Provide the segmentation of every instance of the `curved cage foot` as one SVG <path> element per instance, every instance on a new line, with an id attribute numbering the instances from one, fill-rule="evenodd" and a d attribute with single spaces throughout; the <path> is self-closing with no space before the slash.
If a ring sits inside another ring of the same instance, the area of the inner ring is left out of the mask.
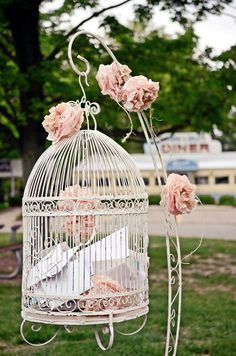
<path id="1" fill-rule="evenodd" d="M 113 319 L 113 315 L 111 313 L 109 316 L 109 323 L 108 327 L 103 327 L 103 334 L 108 334 L 109 332 L 110 336 L 109 341 L 107 347 L 106 347 L 102 344 L 98 330 L 95 330 L 95 336 L 97 343 L 101 350 L 105 351 L 111 349 L 112 345 L 113 347 L 114 335 Z"/>
<path id="2" fill-rule="evenodd" d="M 142 330 L 146 324 L 147 320 L 147 315 L 145 315 L 143 322 L 140 327 L 136 330 L 132 332 L 128 333 L 126 333 L 122 332 L 117 329 L 114 330 L 121 335 L 126 336 L 131 336 L 136 334 Z"/>
<path id="3" fill-rule="evenodd" d="M 73 332 L 74 331 L 72 327 L 71 329 L 67 326 L 69 325 L 64 325 L 64 330 L 65 328 L 66 332 L 70 334 L 73 333 Z"/>
<path id="4" fill-rule="evenodd" d="M 58 331 L 56 331 L 56 332 L 51 338 L 46 341 L 42 343 L 36 343 L 38 344 L 32 343 L 28 340 L 26 338 L 24 334 L 23 327 L 24 329 L 24 325 L 26 321 L 27 320 L 23 320 L 20 327 L 20 331 L 22 339 L 28 344 L 32 346 L 44 346 L 48 344 L 55 339 L 58 333 Z M 35 328 L 35 327 L 34 323 L 31 327 L 31 330 L 35 332 L 39 332 L 40 331 L 42 326 Z"/>

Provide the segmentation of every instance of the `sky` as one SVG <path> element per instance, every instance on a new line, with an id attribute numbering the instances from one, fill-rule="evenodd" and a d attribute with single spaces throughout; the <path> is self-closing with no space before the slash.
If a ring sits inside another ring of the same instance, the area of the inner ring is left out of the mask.
<path id="1" fill-rule="evenodd" d="M 199 49 L 202 50 L 207 47 L 212 47 L 216 55 L 230 48 L 231 46 L 236 44 L 236 20 L 223 14 L 219 16 L 210 15 L 203 21 L 199 22 L 194 25 L 196 34 L 199 36 Z M 183 31 L 182 27 L 177 23 L 173 23 L 170 19 L 168 11 L 161 11 L 156 8 L 151 24 L 152 28 L 163 28 L 165 33 L 175 36 L 174 35 Z M 136 4 L 143 3 L 145 0 L 136 0 L 121 7 L 107 12 L 105 14 L 113 15 L 117 17 L 122 24 L 126 25 L 131 22 L 134 16 L 133 13 L 133 5 Z M 99 19 L 94 19 L 90 21 L 83 26 L 83 29 L 102 35 L 103 34 L 102 29 L 99 29 L 101 18 Z M 91 14 L 91 10 L 84 11 L 79 10 L 75 15 L 71 17 L 71 22 L 70 26 L 74 26 L 82 20 Z M 230 5 L 225 8 L 224 12 L 236 16 L 236 0 L 234 0 Z M 63 2 L 63 0 L 54 0 L 49 2 L 46 7 L 47 9 L 53 9 L 60 6 Z M 105 7 L 119 3 L 121 0 L 101 0 L 100 2 L 102 7 Z"/>

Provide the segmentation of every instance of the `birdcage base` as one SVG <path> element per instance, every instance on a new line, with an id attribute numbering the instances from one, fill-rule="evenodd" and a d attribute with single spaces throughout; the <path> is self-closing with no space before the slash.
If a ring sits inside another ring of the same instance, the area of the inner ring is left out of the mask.
<path id="1" fill-rule="evenodd" d="M 37 313 L 30 311 L 26 310 L 21 313 L 23 319 L 30 322 L 47 324 L 64 325 L 88 325 L 107 324 L 109 321 L 109 313 L 102 315 L 88 315 L 84 316 L 78 313 L 72 313 L 67 315 L 60 313 L 60 315 L 49 313 L 42 312 Z M 149 310 L 148 306 L 141 307 L 131 310 L 125 311 L 120 312 L 119 314 L 113 311 L 113 322 L 116 323 L 122 322 L 138 318 L 147 314 Z"/>

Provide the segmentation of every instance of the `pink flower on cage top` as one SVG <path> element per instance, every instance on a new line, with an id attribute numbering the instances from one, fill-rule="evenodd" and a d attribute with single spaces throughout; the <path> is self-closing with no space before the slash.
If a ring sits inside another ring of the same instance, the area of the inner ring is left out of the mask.
<path id="1" fill-rule="evenodd" d="M 101 89 L 102 94 L 104 95 L 108 95 L 113 99 L 117 101 L 121 101 L 123 93 L 122 90 L 125 83 L 128 79 L 130 75 L 131 71 L 131 70 L 127 65 L 123 65 L 119 63 L 115 62 L 113 62 L 113 63 L 109 65 L 105 65 L 101 64 L 99 67 L 96 77 L 96 78 Z"/>
<path id="2" fill-rule="evenodd" d="M 159 87 L 159 83 L 151 80 L 142 75 L 138 76 L 130 77 L 126 82 L 123 87 L 123 93 L 122 100 L 126 109 L 131 112 L 136 112 L 148 109 L 151 105 L 156 99 L 158 95 Z"/>
<path id="3" fill-rule="evenodd" d="M 65 190 L 61 190 L 59 196 L 67 198 L 67 200 L 58 201 L 58 206 L 60 211 L 68 212 L 72 212 L 76 210 L 76 209 L 92 210 L 95 208 L 95 202 L 85 198 L 92 194 L 88 187 L 81 187 L 77 185 L 65 187 Z M 95 217 L 92 215 L 70 215 L 65 217 L 64 224 L 64 228 L 66 233 L 71 237 L 73 237 L 76 244 L 83 242 L 85 242 L 92 236 L 95 224 Z"/>
<path id="4" fill-rule="evenodd" d="M 79 131 L 83 122 L 84 118 L 84 113 L 79 104 L 73 106 L 69 103 L 61 103 L 56 106 L 52 107 L 49 111 L 49 115 L 46 115 L 42 124 L 44 128 L 49 134 L 47 138 L 49 140 L 55 142 L 55 143 L 59 141 L 63 138 L 69 137 Z"/>
<path id="5" fill-rule="evenodd" d="M 191 184 L 187 176 L 173 173 L 167 177 L 166 185 L 163 187 L 162 194 L 162 198 L 160 204 L 167 207 L 167 209 L 171 214 L 176 215 L 190 213 L 192 209 L 196 207 L 197 203 L 197 200 L 195 195 L 196 187 L 195 185 Z"/>

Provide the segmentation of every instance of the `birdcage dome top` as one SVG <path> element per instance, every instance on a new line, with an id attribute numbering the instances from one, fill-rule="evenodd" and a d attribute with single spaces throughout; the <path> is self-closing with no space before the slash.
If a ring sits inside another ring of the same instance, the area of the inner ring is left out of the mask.
<path id="1" fill-rule="evenodd" d="M 119 145 L 109 137 L 97 130 L 81 130 L 72 137 L 63 140 L 49 147 L 41 156 L 36 163 L 28 180 L 24 195 L 25 200 L 31 199 L 58 198 L 63 197 L 63 199 L 78 195 L 86 195 L 86 200 L 89 196 L 101 199 L 106 198 L 123 197 L 128 196 L 132 198 L 147 198 L 147 195 L 142 177 L 129 154 Z"/>

